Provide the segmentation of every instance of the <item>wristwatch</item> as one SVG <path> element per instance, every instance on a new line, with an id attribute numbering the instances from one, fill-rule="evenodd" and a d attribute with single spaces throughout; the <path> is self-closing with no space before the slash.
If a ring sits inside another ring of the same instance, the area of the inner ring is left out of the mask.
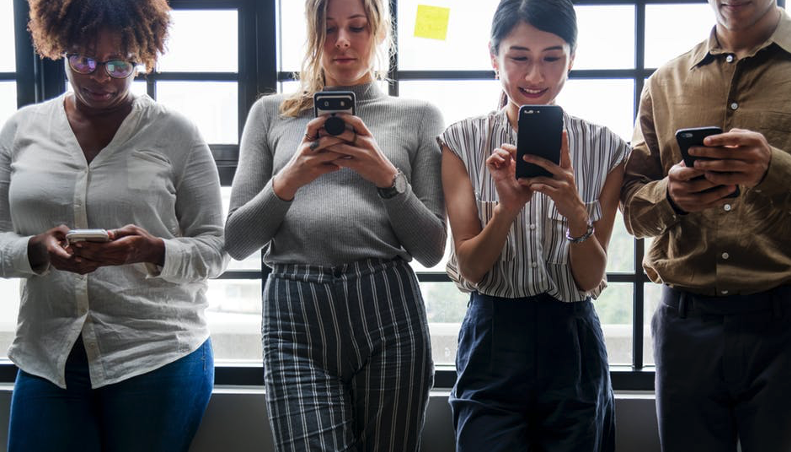
<path id="1" fill-rule="evenodd" d="M 405 192 L 408 184 L 406 177 L 399 168 L 395 176 L 394 176 L 392 185 L 389 187 L 385 187 L 383 188 L 377 187 L 377 190 L 380 197 L 384 199 L 389 199 L 394 197 Z"/>

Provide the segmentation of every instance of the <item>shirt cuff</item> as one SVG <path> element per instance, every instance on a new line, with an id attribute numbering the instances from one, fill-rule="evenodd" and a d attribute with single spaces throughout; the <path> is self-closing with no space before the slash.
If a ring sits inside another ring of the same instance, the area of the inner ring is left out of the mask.
<path id="1" fill-rule="evenodd" d="M 671 204 L 668 196 L 668 177 L 655 182 L 651 188 L 647 200 L 655 206 L 651 210 L 651 214 L 656 220 L 652 222 L 655 224 L 657 234 L 661 233 L 679 221 L 679 215 L 675 210 Z"/>
<path id="2" fill-rule="evenodd" d="M 43 276 L 49 273 L 50 267 L 49 262 L 45 265 L 35 269 L 31 267 L 28 252 L 28 245 L 32 235 L 25 237 L 20 237 L 11 241 L 3 254 L 9 256 L 9 262 L 6 262 L 15 273 L 21 274 Z"/>
<path id="3" fill-rule="evenodd" d="M 176 276 L 183 253 L 183 249 L 181 249 L 181 243 L 174 240 L 163 239 L 165 250 L 164 266 L 151 263 L 143 263 L 147 274 L 146 278 L 162 278 L 167 280 L 170 277 Z"/>
<path id="4" fill-rule="evenodd" d="M 769 196 L 785 193 L 789 192 L 789 186 L 788 181 L 791 176 L 791 154 L 771 146 L 771 158 L 770 165 L 764 178 L 760 183 L 753 188 L 754 191 Z"/>

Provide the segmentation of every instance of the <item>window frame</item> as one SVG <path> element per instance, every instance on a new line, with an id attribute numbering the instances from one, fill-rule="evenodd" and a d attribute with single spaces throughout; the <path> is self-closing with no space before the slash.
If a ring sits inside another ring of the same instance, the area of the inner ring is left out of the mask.
<path id="1" fill-rule="evenodd" d="M 198 10 L 205 9 L 237 9 L 239 13 L 238 40 L 238 73 L 186 72 L 153 73 L 137 77 L 146 81 L 148 94 L 156 98 L 156 81 L 236 81 L 238 85 L 238 130 L 240 138 L 249 110 L 261 93 L 277 93 L 278 83 L 295 80 L 291 71 L 277 71 L 278 31 L 280 18 L 276 13 L 282 0 L 170 0 L 172 9 Z M 29 8 L 26 0 L 13 0 L 15 35 L 16 73 L 0 73 L 0 80 L 15 80 L 17 84 L 17 107 L 23 106 L 56 97 L 64 91 L 66 79 L 62 62 L 42 59 L 35 55 L 27 27 Z M 626 391 L 637 390 L 650 391 L 654 389 L 654 368 L 644 364 L 644 283 L 650 283 L 641 266 L 644 253 L 644 239 L 634 239 L 633 268 L 628 272 L 607 273 L 609 282 L 633 284 L 632 365 L 610 365 L 613 389 Z M 586 6 L 627 5 L 635 7 L 635 63 L 633 69 L 605 69 L 571 70 L 571 79 L 629 79 L 634 81 L 634 111 L 636 116 L 645 79 L 656 69 L 644 66 L 645 51 L 646 6 L 701 3 L 706 1 L 674 0 L 575 0 L 575 5 Z M 392 82 L 389 86 L 389 95 L 398 96 L 400 81 L 431 80 L 494 80 L 493 71 L 437 70 L 398 70 L 398 39 L 388 74 Z M 246 385 L 259 386 L 263 384 L 263 371 L 261 361 L 229 365 L 217 364 L 214 381 L 218 385 Z M 230 185 L 238 162 L 239 145 L 210 145 L 224 187 Z M 217 279 L 266 279 L 269 270 L 262 264 L 262 270 L 228 270 Z M 456 376 L 454 366 L 436 366 L 435 387 L 446 389 L 453 386 Z M 0 383 L 12 383 L 16 376 L 16 366 L 8 360 L 0 360 Z M 417 272 L 420 282 L 451 282 L 445 272 Z M 394 28 L 397 32 L 398 0 L 389 0 Z M 778 0 L 778 6 L 785 7 L 785 0 Z"/>

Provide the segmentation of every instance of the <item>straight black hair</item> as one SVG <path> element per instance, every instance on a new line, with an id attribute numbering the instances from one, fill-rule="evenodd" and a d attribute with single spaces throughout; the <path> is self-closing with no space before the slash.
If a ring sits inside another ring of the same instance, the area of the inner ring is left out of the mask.
<path id="1" fill-rule="evenodd" d="M 521 21 L 525 22 L 542 31 L 552 33 L 564 39 L 570 46 L 571 52 L 575 52 L 577 37 L 577 29 L 576 14 L 571 0 L 501 0 L 495 12 L 492 23 L 490 42 L 490 52 L 496 56 L 499 52 L 499 47 L 501 42 Z"/>

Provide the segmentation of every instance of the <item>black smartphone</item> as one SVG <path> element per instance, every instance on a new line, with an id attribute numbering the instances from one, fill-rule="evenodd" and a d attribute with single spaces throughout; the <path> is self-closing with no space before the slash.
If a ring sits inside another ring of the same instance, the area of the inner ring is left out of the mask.
<path id="1" fill-rule="evenodd" d="M 346 130 L 346 124 L 336 113 L 342 113 L 355 114 L 355 96 L 354 92 L 348 91 L 321 91 L 314 94 L 314 116 L 318 117 L 326 115 L 330 116 L 325 123 L 325 129 L 327 133 L 334 136 L 339 135 Z"/>
<path id="2" fill-rule="evenodd" d="M 561 107 L 554 105 L 522 105 L 519 110 L 518 125 L 516 172 L 516 178 L 525 178 L 541 176 L 554 177 L 550 172 L 539 166 L 524 161 L 523 156 L 527 154 L 539 156 L 560 165 L 560 158 L 563 124 L 563 111 Z"/>
<path id="3" fill-rule="evenodd" d="M 684 128 L 677 130 L 675 135 L 685 164 L 688 168 L 693 168 L 695 160 L 700 159 L 707 160 L 707 158 L 693 156 L 689 154 L 689 148 L 696 146 L 704 146 L 703 142 L 705 137 L 713 135 L 722 134 L 723 132 L 721 128 L 713 126 L 705 126 L 707 127 L 688 128 Z M 734 192 L 726 196 L 733 198 L 738 197 L 740 193 L 738 185 Z M 712 187 L 713 190 L 718 187 Z M 703 175 L 698 178 L 703 178 Z"/>

